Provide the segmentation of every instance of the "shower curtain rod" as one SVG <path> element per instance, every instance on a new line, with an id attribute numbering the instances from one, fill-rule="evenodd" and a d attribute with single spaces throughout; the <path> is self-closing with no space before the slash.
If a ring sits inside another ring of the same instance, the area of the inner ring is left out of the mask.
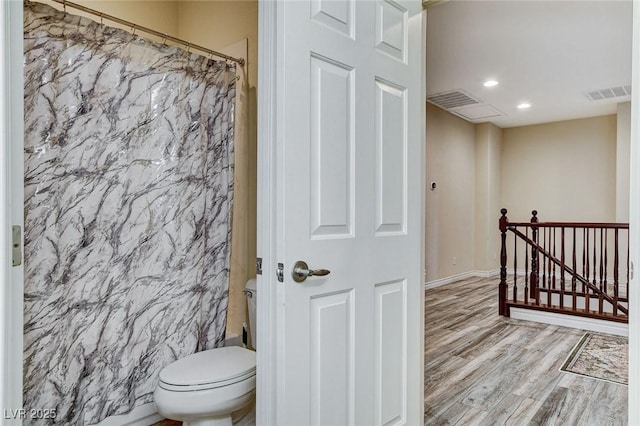
<path id="1" fill-rule="evenodd" d="M 187 51 L 192 48 L 229 61 L 235 62 L 241 66 L 245 66 L 245 60 L 242 58 L 237 58 L 200 46 L 160 32 L 125 20 L 84 6 L 79 4 L 63 0 L 51 0 L 57 3 L 62 4 L 66 11 L 66 7 L 68 6 L 99 17 L 102 19 L 106 19 L 131 28 L 133 33 L 138 30 L 148 33 L 163 39 L 163 41 L 169 40 L 182 45 L 187 46 Z"/>

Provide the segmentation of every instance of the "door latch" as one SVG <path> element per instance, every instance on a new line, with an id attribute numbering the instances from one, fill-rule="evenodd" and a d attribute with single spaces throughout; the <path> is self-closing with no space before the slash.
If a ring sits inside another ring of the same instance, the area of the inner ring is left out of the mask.
<path id="1" fill-rule="evenodd" d="M 262 275 L 263 272 L 262 267 L 262 258 L 258 257 L 256 260 L 256 274 L 258 275 Z"/>
<path id="2" fill-rule="evenodd" d="M 283 263 L 278 263 L 276 273 L 277 278 L 279 282 L 283 282 L 284 280 L 284 267 Z"/>
<path id="3" fill-rule="evenodd" d="M 21 226 L 15 225 L 12 228 L 12 266 L 18 266 L 22 264 L 22 245 L 21 230 Z"/>

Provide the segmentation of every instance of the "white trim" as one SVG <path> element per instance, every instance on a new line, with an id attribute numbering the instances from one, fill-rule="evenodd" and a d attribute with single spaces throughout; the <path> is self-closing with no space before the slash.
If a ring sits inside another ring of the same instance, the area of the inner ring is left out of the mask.
<path id="1" fill-rule="evenodd" d="M 435 288 L 465 279 L 475 277 L 489 278 L 499 275 L 499 269 L 488 271 L 483 271 L 475 270 L 466 272 L 443 278 L 431 281 L 425 283 L 425 289 L 430 289 Z"/>
<path id="2" fill-rule="evenodd" d="M 519 269 L 516 271 L 518 276 L 524 277 L 526 275 L 530 274 L 530 271 L 528 271 L 528 272 L 523 269 Z M 508 277 L 512 277 L 513 275 L 513 269 L 508 269 L 507 271 L 507 275 Z"/>
<path id="3" fill-rule="evenodd" d="M 256 423 L 265 426 L 277 424 L 279 402 L 278 398 L 277 339 L 277 313 L 278 283 L 275 277 L 277 261 L 276 236 L 277 216 L 277 143 L 276 132 L 277 126 L 278 88 L 281 81 L 277 74 L 278 14 L 278 3 L 272 0 L 259 0 L 258 25 L 258 95 L 257 188 L 257 256 L 262 258 L 263 273 L 257 276 L 257 321 L 256 346 L 257 350 Z"/>
<path id="4" fill-rule="evenodd" d="M 165 418 L 158 413 L 156 405 L 153 402 L 136 407 L 128 413 L 121 415 L 111 416 L 106 418 L 95 426 L 147 426 L 160 421 Z"/>
<path id="5" fill-rule="evenodd" d="M 630 288 L 637 288 L 640 262 L 640 130 L 638 126 L 640 119 L 640 90 L 633 90 L 631 97 L 631 116 L 630 167 L 630 193 L 629 197 L 630 205 L 629 219 L 630 227 L 629 232 L 630 260 L 637 270 L 630 282 Z M 640 404 L 634 403 L 640 399 L 640 292 L 632 291 L 630 295 L 629 305 L 630 309 L 629 322 L 629 376 L 628 399 L 628 424 L 640 424 Z M 640 0 L 633 0 L 633 26 L 632 51 L 632 86 L 640 89 Z"/>
<path id="6" fill-rule="evenodd" d="M 530 309 L 514 308 L 510 308 L 510 318 L 547 324 L 578 329 L 616 335 L 625 336 L 629 335 L 629 328 L 627 324 L 576 316 L 534 310 Z"/>
<path id="7" fill-rule="evenodd" d="M 499 276 L 500 271 L 499 269 L 495 269 L 495 270 L 484 271 L 478 270 L 473 271 L 475 277 L 491 278 L 494 277 Z"/>
<path id="8" fill-rule="evenodd" d="M 12 267 L 10 254 L 12 225 L 23 225 L 23 94 L 24 90 L 23 77 L 23 2 L 13 1 L 3 1 L 0 10 L 2 27 L 0 34 L 2 48 L 0 74 L 0 89 L 2 101 L 0 101 L 0 177 L 0 245 L 0 303 L 2 307 L 0 317 L 0 331 L 3 344 L 0 355 L 0 401 L 2 409 L 15 409 L 22 408 L 23 314 L 23 266 Z M 2 416 L 1 424 L 21 424 L 20 419 L 6 419 Z"/>
<path id="9" fill-rule="evenodd" d="M 11 239 L 10 230 L 11 222 L 9 208 L 9 201 L 10 195 L 7 190 L 10 186 L 10 178 L 9 174 L 10 166 L 10 147 L 7 123 L 11 122 L 7 118 L 7 111 L 11 107 L 4 101 L 8 98 L 5 95 L 9 83 L 6 74 L 8 59 L 5 55 L 11 38 L 6 36 L 9 21 L 7 8 L 8 2 L 4 2 L 3 7 L 0 8 L 0 25 L 2 25 L 0 32 L 3 54 L 0 58 L 1 63 L 0 72 L 0 192 L 0 259 L 3 259 L 0 263 L 0 301 L 2 308 L 0 319 L 0 337 L 3 343 L 9 341 L 9 329 L 10 319 L 8 315 L 10 304 L 5 290 L 11 286 L 10 273 L 10 268 L 8 261 L 10 254 Z M 21 408 L 14 406 L 10 399 L 11 394 L 7 376 L 11 370 L 9 363 L 10 355 L 8 349 L 10 345 L 4 344 L 0 356 L 0 403 L 1 407 Z"/>
<path id="10" fill-rule="evenodd" d="M 426 270 L 426 216 L 425 189 L 427 186 L 426 162 L 427 164 L 426 147 L 427 127 L 426 118 L 427 114 L 426 109 L 427 107 L 426 102 L 421 102 L 422 107 L 421 116 L 423 118 L 421 128 L 421 134 L 422 146 L 421 151 L 420 176 L 422 184 L 420 205 L 421 207 L 420 224 L 421 242 L 421 262 L 420 267 L 423 272 Z M 421 418 L 424 411 L 425 383 L 425 310 L 425 303 L 420 303 L 420 338 L 419 347 L 423 348 L 420 352 L 420 368 L 418 372 L 411 371 L 410 374 L 418 374 L 419 380 L 419 396 L 422 408 Z M 426 51 L 428 12 L 424 9 L 421 14 L 422 23 L 421 48 L 422 81 L 421 84 L 421 99 L 426 99 L 427 90 L 426 81 L 426 62 L 427 58 Z"/>
<path id="11" fill-rule="evenodd" d="M 430 289 L 435 288 L 471 277 L 474 277 L 474 271 L 469 271 L 464 273 L 463 273 L 443 278 L 431 281 L 425 283 L 425 289 Z"/>

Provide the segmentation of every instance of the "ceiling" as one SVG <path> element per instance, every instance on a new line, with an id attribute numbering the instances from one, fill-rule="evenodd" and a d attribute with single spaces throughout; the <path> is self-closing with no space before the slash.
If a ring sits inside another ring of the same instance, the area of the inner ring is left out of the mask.
<path id="1" fill-rule="evenodd" d="M 630 92 L 631 76 L 632 1 L 515 1 L 451 0 L 428 9 L 427 40 L 427 96 L 453 91 L 461 91 L 479 103 L 448 110 L 475 122 L 491 122 L 503 128 L 603 115 L 616 113 L 617 103 L 631 100 L 628 95 L 592 101 L 586 93 L 596 90 L 626 86 Z M 497 80 L 499 84 L 489 89 L 482 84 L 489 79 Z M 529 109 L 517 109 L 520 103 L 530 103 Z"/>

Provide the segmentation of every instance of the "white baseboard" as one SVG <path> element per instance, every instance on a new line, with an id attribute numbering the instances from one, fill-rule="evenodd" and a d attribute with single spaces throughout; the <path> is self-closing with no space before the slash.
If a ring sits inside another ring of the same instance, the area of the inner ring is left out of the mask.
<path id="1" fill-rule="evenodd" d="M 476 277 L 480 277 L 487 278 L 499 275 L 499 269 L 495 269 L 497 270 L 485 271 L 474 270 L 451 276 L 431 281 L 425 283 L 425 289 L 430 289 L 438 287 L 468 278 Z"/>
<path id="2" fill-rule="evenodd" d="M 514 319 L 530 321 L 578 329 L 616 335 L 623 336 L 628 336 L 628 324 L 577 316 L 540 311 L 529 309 L 516 308 L 512 307 L 510 310 L 510 317 Z"/>
<path id="3" fill-rule="evenodd" d="M 154 402 L 142 405 L 135 408 L 127 414 L 112 416 L 106 418 L 95 426 L 147 426 L 165 419 L 159 414 L 158 414 L 156 406 Z"/>
<path id="4" fill-rule="evenodd" d="M 479 270 L 473 271 L 474 276 L 478 277 L 489 278 L 499 276 L 500 271 L 499 268 L 498 269 L 486 271 L 481 271 Z"/>

